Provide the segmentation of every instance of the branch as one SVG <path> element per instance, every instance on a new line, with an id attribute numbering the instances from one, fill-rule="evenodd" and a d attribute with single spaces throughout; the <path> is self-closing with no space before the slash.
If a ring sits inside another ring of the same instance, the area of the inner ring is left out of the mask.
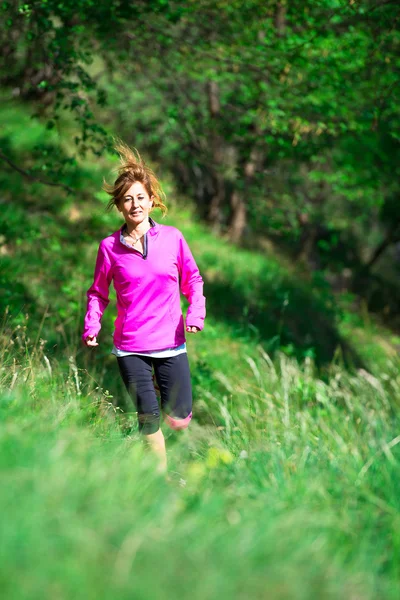
<path id="1" fill-rule="evenodd" d="M 42 179 L 34 176 L 28 172 L 24 170 L 14 163 L 6 156 L 0 151 L 0 159 L 4 160 L 11 167 L 29 180 L 41 183 L 45 185 L 56 187 L 60 187 L 64 189 L 70 193 L 76 192 L 70 187 L 62 183 L 58 183 Z"/>

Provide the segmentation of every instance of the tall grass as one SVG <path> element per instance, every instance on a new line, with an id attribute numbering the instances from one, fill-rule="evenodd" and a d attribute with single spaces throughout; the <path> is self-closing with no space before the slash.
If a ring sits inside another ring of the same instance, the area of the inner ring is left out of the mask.
<path id="1" fill-rule="evenodd" d="M 215 373 L 220 385 L 218 393 L 197 388 L 194 413 L 196 417 L 188 430 L 179 433 L 166 430 L 171 482 L 156 474 L 152 456 L 146 451 L 134 427 L 130 434 L 101 381 L 93 381 L 76 363 L 72 348 L 67 348 L 64 365 L 47 357 L 45 344 L 40 339 L 28 341 L 28 331 L 22 327 L 2 335 L 0 385 L 0 462 L 2 475 L 1 508 L 0 583 L 4 599 L 135 598 L 191 598 L 353 599 L 398 598 L 400 593 L 399 464 L 400 421 L 397 408 L 400 398 L 399 362 L 388 361 L 386 370 L 378 378 L 362 370 L 353 375 L 336 366 L 325 381 L 318 379 L 311 358 L 301 365 L 281 354 L 273 361 L 260 347 L 258 356 L 246 357 L 252 376 L 234 388 L 222 370 Z M 197 414 L 207 423 L 200 425 Z"/>

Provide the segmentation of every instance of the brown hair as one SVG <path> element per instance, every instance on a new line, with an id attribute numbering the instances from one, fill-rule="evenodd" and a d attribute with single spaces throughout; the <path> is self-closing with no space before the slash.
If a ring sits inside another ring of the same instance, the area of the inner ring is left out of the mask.
<path id="1" fill-rule="evenodd" d="M 151 211 L 155 208 L 160 208 L 164 217 L 167 212 L 167 208 L 164 203 L 165 195 L 157 178 L 153 171 L 146 165 L 136 148 L 132 150 L 124 143 L 120 140 L 116 140 L 114 147 L 120 157 L 121 165 L 117 168 L 118 176 L 113 185 L 103 181 L 103 190 L 112 196 L 107 206 L 107 210 L 111 210 L 114 205 L 117 206 L 133 183 L 138 182 L 143 185 L 150 197 L 153 196 L 153 203 Z"/>

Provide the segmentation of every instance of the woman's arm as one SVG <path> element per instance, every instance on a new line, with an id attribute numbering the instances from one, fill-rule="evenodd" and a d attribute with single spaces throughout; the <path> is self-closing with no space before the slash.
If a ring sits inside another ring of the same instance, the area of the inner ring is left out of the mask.
<path id="1" fill-rule="evenodd" d="M 87 292 L 87 309 L 84 324 L 84 329 L 82 337 L 83 341 L 88 345 L 92 346 L 97 345 L 96 338 L 101 328 L 101 318 L 109 302 L 109 287 L 112 279 L 111 268 L 111 264 L 104 246 L 103 241 L 99 247 L 94 274 L 94 280 L 92 285 Z"/>
<path id="2" fill-rule="evenodd" d="M 186 322 L 187 331 L 194 333 L 194 328 L 200 331 L 204 328 L 204 320 L 206 315 L 205 300 L 203 293 L 203 281 L 198 268 L 188 245 L 182 234 L 180 234 L 179 244 L 178 263 L 180 278 L 180 289 L 189 302 L 189 306 L 187 311 Z"/>

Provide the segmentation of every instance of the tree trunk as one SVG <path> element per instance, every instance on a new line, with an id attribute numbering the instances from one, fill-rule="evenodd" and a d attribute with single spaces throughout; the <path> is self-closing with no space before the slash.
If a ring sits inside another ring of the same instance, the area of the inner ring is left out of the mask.
<path id="1" fill-rule="evenodd" d="M 246 207 L 242 197 L 237 190 L 233 190 L 231 195 L 230 200 L 232 211 L 232 215 L 230 223 L 229 232 L 229 236 L 230 240 L 234 243 L 239 243 L 243 237 L 244 232 L 247 224 L 247 218 Z"/>
<path id="2" fill-rule="evenodd" d="M 313 224 L 308 224 L 304 226 L 301 235 L 300 246 L 300 250 L 296 258 L 296 262 L 302 263 L 313 268 L 317 266 L 313 262 L 313 254 L 315 249 L 316 241 L 318 236 L 319 228 Z"/>
<path id="3" fill-rule="evenodd" d="M 238 243 L 242 240 L 247 224 L 247 208 L 243 198 L 251 196 L 251 188 L 257 168 L 261 158 L 261 154 L 257 148 L 253 147 L 248 158 L 243 161 L 245 165 L 238 171 L 242 173 L 244 185 L 242 191 L 235 189 L 232 193 L 230 198 L 231 212 L 230 222 L 228 234 L 232 242 Z"/>
<path id="4" fill-rule="evenodd" d="M 207 219 L 214 231 L 219 232 L 222 221 L 222 207 L 225 197 L 225 190 L 224 179 L 222 173 L 222 140 L 218 132 L 218 121 L 220 114 L 219 90 L 218 85 L 215 81 L 209 81 L 207 85 L 208 100 L 210 116 L 213 124 L 210 139 L 210 144 L 213 166 L 214 166 L 212 180 L 213 178 L 213 194 L 210 202 Z"/>
<path id="5" fill-rule="evenodd" d="M 363 268 L 365 271 L 369 271 L 377 261 L 386 249 L 393 244 L 400 241 L 400 237 L 399 224 L 397 223 L 392 225 L 387 233 L 386 237 L 384 239 L 378 246 L 372 254 L 370 258 L 364 266 Z"/>
<path id="6" fill-rule="evenodd" d="M 286 22 L 286 13 L 287 9 L 285 0 L 278 0 L 275 13 L 275 24 L 276 32 L 278 37 L 282 37 L 284 35 Z"/>

